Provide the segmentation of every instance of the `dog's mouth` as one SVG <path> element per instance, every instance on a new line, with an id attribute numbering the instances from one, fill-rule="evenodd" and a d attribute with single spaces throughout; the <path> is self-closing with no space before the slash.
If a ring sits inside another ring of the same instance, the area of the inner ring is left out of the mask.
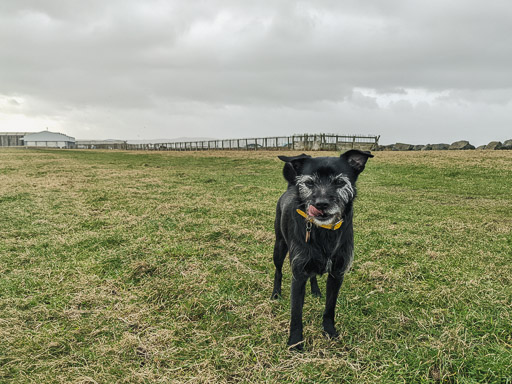
<path id="1" fill-rule="evenodd" d="M 341 216 L 341 212 L 333 207 L 328 208 L 323 210 L 319 209 L 313 205 L 307 205 L 307 214 L 315 223 L 319 225 L 323 225 L 332 224 L 340 220 Z"/>
<path id="2" fill-rule="evenodd" d="M 319 220 L 326 220 L 331 219 L 333 215 L 323 210 L 321 210 L 312 205 L 309 205 L 307 212 L 309 216 L 315 218 Z"/>
<path id="3" fill-rule="evenodd" d="M 318 209 L 314 206 L 313 205 L 309 205 L 308 210 L 308 212 L 307 212 L 310 217 L 320 217 L 324 215 L 324 211 Z"/>

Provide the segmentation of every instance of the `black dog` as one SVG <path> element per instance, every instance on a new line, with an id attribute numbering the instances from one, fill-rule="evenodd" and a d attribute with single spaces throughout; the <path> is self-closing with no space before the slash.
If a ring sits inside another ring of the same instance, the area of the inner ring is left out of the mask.
<path id="1" fill-rule="evenodd" d="M 277 204 L 275 224 L 276 239 L 273 257 L 276 268 L 272 298 L 278 298 L 281 294 L 282 266 L 288 251 L 293 275 L 291 290 L 291 319 L 288 345 L 302 350 L 303 336 L 302 313 L 306 283 L 309 277 L 313 295 L 321 296 L 316 277 L 328 272 L 326 291 L 326 304 L 323 316 L 323 330 L 329 337 L 334 338 L 338 336 L 334 323 L 335 308 L 338 294 L 345 274 L 351 266 L 353 259 L 353 201 L 356 195 L 355 184 L 359 174 L 363 171 L 368 158 L 373 156 L 369 151 L 350 150 L 338 157 L 324 157 L 314 158 L 304 154 L 294 157 L 278 156 L 284 163 L 283 175 L 288 182 L 287 191 L 281 196 Z"/>

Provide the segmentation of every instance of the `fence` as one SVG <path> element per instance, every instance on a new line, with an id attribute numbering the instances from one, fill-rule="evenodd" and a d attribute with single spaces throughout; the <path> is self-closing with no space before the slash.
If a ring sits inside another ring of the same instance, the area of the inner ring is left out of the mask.
<path id="1" fill-rule="evenodd" d="M 319 150 L 329 150 L 333 151 L 350 149 L 355 148 L 360 149 L 373 150 L 377 148 L 380 136 L 362 135 L 309 134 L 289 136 L 258 138 L 215 140 L 161 143 L 149 144 L 126 144 L 126 149 L 133 150 L 152 150 L 175 151 L 227 150 L 308 150 L 312 151 Z"/>

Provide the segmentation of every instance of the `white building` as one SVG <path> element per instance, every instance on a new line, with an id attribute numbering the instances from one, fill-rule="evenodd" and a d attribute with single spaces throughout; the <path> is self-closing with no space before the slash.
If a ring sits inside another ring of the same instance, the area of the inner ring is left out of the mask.
<path id="1" fill-rule="evenodd" d="M 75 148 L 75 138 L 59 133 L 47 131 L 41 131 L 41 132 L 29 134 L 25 135 L 23 139 L 25 146 L 40 147 L 65 148 Z"/>

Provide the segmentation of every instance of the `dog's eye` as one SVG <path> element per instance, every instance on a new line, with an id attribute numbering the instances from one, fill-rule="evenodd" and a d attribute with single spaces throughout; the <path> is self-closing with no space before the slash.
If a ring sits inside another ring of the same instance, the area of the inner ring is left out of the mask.
<path id="1" fill-rule="evenodd" d="M 305 182 L 305 186 L 309 188 L 312 188 L 314 186 L 314 182 L 312 180 L 308 180 Z"/>
<path id="2" fill-rule="evenodd" d="M 344 180 L 340 179 L 336 179 L 335 181 L 335 185 L 338 187 L 341 187 L 345 185 L 346 184 Z"/>

